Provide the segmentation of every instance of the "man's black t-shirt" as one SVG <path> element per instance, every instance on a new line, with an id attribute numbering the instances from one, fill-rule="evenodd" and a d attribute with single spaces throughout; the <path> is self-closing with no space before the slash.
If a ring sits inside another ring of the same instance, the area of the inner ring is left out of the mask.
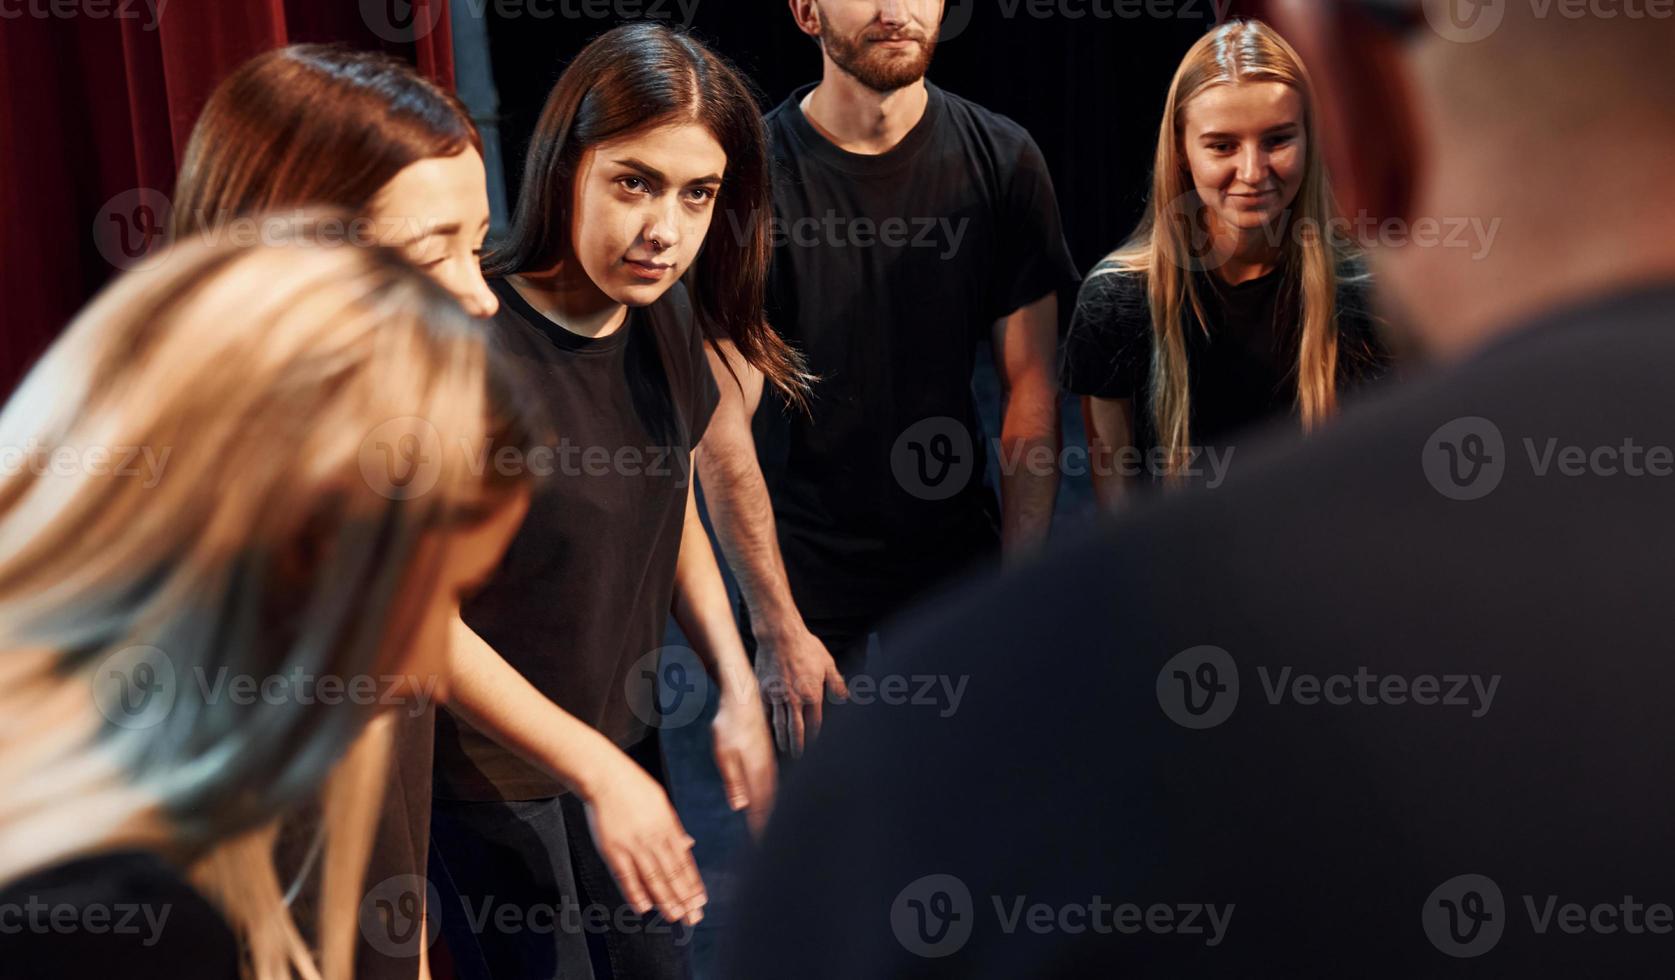
<path id="1" fill-rule="evenodd" d="M 503 279 L 491 281 L 502 307 L 490 326 L 495 343 L 520 367 L 559 439 L 549 454 L 532 453 L 528 466 L 539 478 L 527 517 L 490 582 L 463 608 L 464 620 L 542 692 L 625 748 L 644 738 L 650 707 L 650 682 L 641 683 L 642 668 L 654 673 L 670 609 L 690 478 L 690 456 L 717 405 L 718 393 L 684 284 L 678 282 L 654 305 L 629 311 L 627 322 L 610 335 L 590 339 L 571 333 L 538 312 Z M 564 787 L 445 711 L 438 716 L 436 796 L 454 799 L 535 799 L 559 795 Z"/>
<path id="2" fill-rule="evenodd" d="M 1235 285 L 1212 273 L 1194 273 L 1209 322 L 1206 329 L 1189 310 L 1184 336 L 1188 367 L 1192 445 L 1227 450 L 1241 431 L 1286 416 L 1296 417 L 1297 364 L 1301 335 L 1299 300 L 1282 264 L 1264 276 Z M 1073 394 L 1109 399 L 1131 399 L 1134 404 L 1134 445 L 1143 461 L 1151 461 L 1159 440 L 1152 411 L 1154 335 L 1145 274 L 1124 271 L 1109 260 L 1099 263 L 1084 281 L 1061 353 L 1061 385 Z M 1337 385 L 1341 395 L 1383 377 L 1389 360 L 1372 315 L 1365 276 L 1347 265 L 1340 279 L 1337 298 L 1338 350 Z M 1145 463 L 1145 474 L 1158 477 L 1162 468 Z"/>
<path id="3" fill-rule="evenodd" d="M 850 154 L 817 133 L 799 107 L 812 85 L 799 90 L 766 118 L 775 165 L 772 267 L 767 312 L 773 327 L 805 354 L 819 380 L 807 417 L 769 397 L 756 415 L 756 437 L 793 593 L 805 615 L 876 617 L 998 546 L 998 504 L 984 481 L 986 451 L 971 388 L 976 353 L 998 319 L 1076 282 L 1046 164 L 1028 132 L 1010 120 L 929 85 L 924 117 L 895 147 L 879 155 Z"/>
<path id="4" fill-rule="evenodd" d="M 793 959 L 803 980 L 904 976 L 974 980 L 1025 977 L 1635 977 L 1668 974 L 1675 921 L 1675 793 L 1670 708 L 1675 672 L 1669 637 L 1670 479 L 1675 479 L 1674 280 L 1544 316 L 1455 367 L 1363 400 L 1312 439 L 1249 448 L 1254 460 L 1214 494 L 1171 494 L 1136 508 L 1048 560 L 1013 571 L 910 625 L 892 649 L 893 671 L 968 681 L 958 702 L 932 693 L 921 710 L 897 707 L 834 716 L 778 804 L 741 902 L 728 978 L 776 978 Z"/>

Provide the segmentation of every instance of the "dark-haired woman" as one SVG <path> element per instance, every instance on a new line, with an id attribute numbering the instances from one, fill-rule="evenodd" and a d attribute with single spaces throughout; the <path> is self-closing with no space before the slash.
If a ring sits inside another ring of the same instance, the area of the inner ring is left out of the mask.
<path id="1" fill-rule="evenodd" d="M 653 725 L 679 724 L 678 698 L 704 699 L 704 672 L 720 688 L 721 705 L 713 726 L 715 756 L 731 805 L 759 825 L 771 803 L 775 777 L 773 750 L 761 703 L 695 503 L 692 456 L 719 398 L 704 345 L 727 343 L 795 398 L 804 387 L 795 355 L 763 324 L 762 301 L 768 251 L 769 175 L 760 113 L 746 83 L 731 67 L 691 37 L 643 22 L 614 29 L 589 44 L 562 73 L 533 134 L 509 241 L 485 263 L 501 309 L 494 321 L 500 345 L 522 363 L 562 438 L 554 466 L 498 573 L 465 609 L 465 621 L 540 689 L 655 770 L 660 767 Z M 469 906 L 557 909 L 556 929 L 502 930 L 450 914 L 443 927 L 455 954 L 473 937 L 492 976 L 653 978 L 686 975 L 685 942 L 664 922 L 623 914 L 623 899 L 601 867 L 587 820 L 570 795 L 471 727 L 444 719 L 439 729 L 433 839 Z M 671 610 L 697 658 L 660 649 Z M 661 692 L 663 716 L 650 709 L 662 660 L 677 689 Z"/>
<path id="2" fill-rule="evenodd" d="M 1306 431 L 1316 428 L 1336 413 L 1341 393 L 1383 375 L 1388 362 L 1367 306 L 1365 284 L 1329 232 L 1335 211 L 1314 127 L 1308 74 L 1290 45 L 1260 21 L 1233 21 L 1205 36 L 1185 56 L 1170 91 L 1159 138 L 1149 212 L 1131 241 L 1096 266 L 1084 282 L 1063 352 L 1062 385 L 1083 398 L 1096 492 L 1103 506 L 1115 506 L 1127 487 L 1164 479 L 1217 486 L 1233 463 L 1234 436 L 1258 423 L 1295 414 Z"/>
<path id="3" fill-rule="evenodd" d="M 480 271 L 480 249 L 490 221 L 480 137 L 459 101 L 394 58 L 332 46 L 296 45 L 262 54 L 239 68 L 215 90 L 194 128 L 177 188 L 172 219 L 174 234 L 232 238 L 258 233 L 259 212 L 328 205 L 346 210 L 350 220 L 335 233 L 357 244 L 393 245 L 477 316 L 493 315 L 499 304 Z M 695 921 L 705 898 L 686 835 L 662 787 L 608 740 L 540 694 L 461 621 L 455 611 L 449 665 L 454 710 L 578 794 L 595 822 L 610 866 L 640 909 L 655 901 L 669 919 Z M 390 782 L 368 873 L 368 907 L 384 900 L 396 920 L 365 924 L 356 966 L 360 978 L 424 976 L 432 931 L 423 927 L 425 905 L 435 713 L 428 701 L 402 712 Z M 289 823 L 281 848 L 288 885 L 300 867 L 313 871 L 293 887 L 293 906 L 306 909 L 337 870 L 309 857 L 316 821 L 305 817 Z M 435 869 L 441 892 L 448 893 L 444 869 Z"/>

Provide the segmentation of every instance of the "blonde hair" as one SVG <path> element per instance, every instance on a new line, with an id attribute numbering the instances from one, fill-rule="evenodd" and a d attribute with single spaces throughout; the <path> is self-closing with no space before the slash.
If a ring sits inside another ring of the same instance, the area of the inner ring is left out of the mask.
<path id="1" fill-rule="evenodd" d="M 1300 297 L 1302 329 L 1298 363 L 1297 402 L 1305 430 L 1312 430 L 1336 411 L 1338 250 L 1326 233 L 1336 210 L 1314 126 L 1315 113 L 1310 78 L 1295 50 L 1266 24 L 1252 20 L 1232 20 L 1204 36 L 1187 53 L 1177 71 L 1167 97 L 1154 161 L 1153 184 L 1146 214 L 1130 239 L 1107 258 L 1117 269 L 1096 274 L 1144 274 L 1147 278 L 1148 303 L 1154 331 L 1151 406 L 1158 441 L 1172 473 L 1186 461 L 1191 446 L 1190 399 L 1184 320 L 1189 307 L 1201 326 L 1208 323 L 1204 302 L 1191 271 L 1203 265 L 1205 244 L 1204 217 L 1183 153 L 1184 108 L 1208 87 L 1253 82 L 1279 82 L 1299 91 L 1305 106 L 1306 160 L 1282 252 L 1287 287 Z"/>
<path id="2" fill-rule="evenodd" d="M 0 882 L 89 853 L 131 847 L 156 850 L 184 866 L 203 860 L 193 876 L 220 904 L 245 943 L 250 976 L 347 979 L 352 973 L 356 908 L 389 754 L 388 723 L 368 727 L 374 707 L 218 697 L 202 678 L 287 675 L 354 678 L 403 663 L 438 569 L 433 531 L 482 518 L 485 497 L 518 478 L 474 475 L 468 454 L 445 449 L 523 439 L 528 431 L 496 401 L 496 380 L 480 332 L 446 294 L 389 250 L 320 243 L 316 223 L 268 224 L 261 247 L 242 248 L 185 241 L 111 285 L 74 321 L 0 412 L 0 446 L 14 463 L 0 472 Z M 325 802 L 328 868 L 321 907 L 319 964 L 286 910 L 270 850 L 277 817 L 315 792 L 330 773 Z M 161 716 L 136 725 L 114 714 L 109 683 L 137 660 L 174 680 Z M 427 447 L 417 479 L 384 480 L 377 446 L 412 439 Z M 113 463 L 131 450 L 149 451 L 154 468 L 137 473 Z"/>

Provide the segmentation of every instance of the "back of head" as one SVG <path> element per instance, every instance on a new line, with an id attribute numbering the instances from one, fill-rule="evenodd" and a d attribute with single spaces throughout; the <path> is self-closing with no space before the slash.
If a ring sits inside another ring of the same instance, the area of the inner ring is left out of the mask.
<path id="1" fill-rule="evenodd" d="M 0 412 L 0 441 L 13 461 L 0 478 L 0 712 L 11 730 L 0 746 L 0 881 L 91 850 L 136 845 L 187 861 L 217 842 L 267 822 L 316 789 L 378 708 L 373 702 L 266 693 L 273 677 L 294 685 L 395 675 L 406 660 L 439 559 L 429 533 L 479 519 L 484 506 L 519 481 L 474 471 L 465 446 L 528 445 L 533 436 L 498 381 L 479 331 L 448 295 L 388 250 L 332 244 L 313 221 L 269 224 L 261 246 L 244 248 L 183 241 L 111 285 L 71 325 Z M 240 697 L 236 684 L 261 684 L 261 697 Z"/>
<path id="2" fill-rule="evenodd" d="M 216 87 L 194 127 L 176 186 L 171 231 L 178 238 L 277 207 L 328 206 L 363 215 L 378 190 L 405 167 L 420 160 L 482 148 L 479 134 L 462 104 L 452 95 L 392 56 L 327 45 L 303 44 L 276 49 L 251 59 Z"/>
<path id="3" fill-rule="evenodd" d="M 1302 0 L 1268 0 L 1269 14 L 1306 57 L 1317 77 L 1324 112 L 1322 133 L 1341 203 L 1363 236 L 1383 296 L 1423 345 L 1443 355 L 1468 349 L 1547 310 L 1638 282 L 1675 278 L 1675 242 L 1665 232 L 1675 213 L 1665 174 L 1675 141 L 1675 11 L 1656 4 L 1507 2 L 1463 5 L 1432 0 L 1357 0 L 1329 5 Z M 1439 247 L 1423 241 L 1439 227 L 1464 231 Z"/>

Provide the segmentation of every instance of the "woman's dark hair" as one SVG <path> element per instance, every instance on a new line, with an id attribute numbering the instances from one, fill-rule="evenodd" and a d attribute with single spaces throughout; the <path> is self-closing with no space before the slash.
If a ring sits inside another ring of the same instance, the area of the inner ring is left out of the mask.
<path id="1" fill-rule="evenodd" d="M 170 230 L 175 239 L 206 230 L 231 220 L 282 207 L 329 206 L 364 215 L 377 192 L 405 167 L 428 158 L 454 156 L 469 147 L 482 152 L 481 138 L 462 104 L 451 94 L 392 56 L 329 45 L 303 44 L 269 51 L 246 62 L 215 89 L 194 127 L 177 183 Z"/>
<path id="2" fill-rule="evenodd" d="M 617 27 L 592 41 L 565 70 L 548 98 L 531 140 L 518 201 L 507 238 L 484 262 L 485 275 L 497 276 L 548 268 L 566 254 L 573 225 L 573 195 L 580 159 L 590 147 L 674 122 L 694 120 L 709 130 L 727 155 L 727 170 L 699 262 L 689 276 L 689 290 L 700 327 L 709 342 L 732 341 L 740 355 L 794 404 L 805 404 L 809 379 L 802 359 L 765 321 L 763 304 L 770 247 L 771 183 L 766 132 L 751 86 L 730 63 L 690 36 L 655 23 L 643 22 Z"/>

